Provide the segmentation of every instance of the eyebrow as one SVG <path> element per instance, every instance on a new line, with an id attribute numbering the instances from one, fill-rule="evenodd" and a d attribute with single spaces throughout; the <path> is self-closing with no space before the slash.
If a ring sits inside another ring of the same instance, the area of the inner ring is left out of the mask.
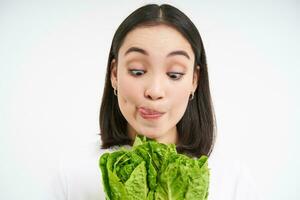
<path id="1" fill-rule="evenodd" d="M 149 56 L 149 53 L 145 50 L 138 47 L 131 47 L 123 54 L 125 55 L 129 54 L 131 52 L 137 52 L 147 56 Z M 187 58 L 187 59 L 191 59 L 190 58 L 187 52 L 182 50 L 175 50 L 177 51 L 173 51 L 169 53 L 166 57 L 176 56 L 177 55 L 181 55 Z"/>

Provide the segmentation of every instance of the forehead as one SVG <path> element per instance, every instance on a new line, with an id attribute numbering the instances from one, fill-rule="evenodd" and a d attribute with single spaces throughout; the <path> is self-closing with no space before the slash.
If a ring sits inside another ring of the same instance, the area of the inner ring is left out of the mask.
<path id="1" fill-rule="evenodd" d="M 129 47 L 136 46 L 145 49 L 149 52 L 150 56 L 153 55 L 165 55 L 170 52 L 176 50 L 184 50 L 188 53 L 190 57 L 193 57 L 193 53 L 192 48 L 189 42 L 183 37 L 181 33 L 174 28 L 166 25 L 158 25 L 147 27 L 139 27 L 134 29 L 127 34 L 121 47 L 119 51 L 122 56 Z"/>

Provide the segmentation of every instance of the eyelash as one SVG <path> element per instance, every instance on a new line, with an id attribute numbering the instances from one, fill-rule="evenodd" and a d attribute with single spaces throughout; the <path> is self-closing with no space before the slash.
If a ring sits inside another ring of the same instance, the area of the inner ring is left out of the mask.
<path id="1" fill-rule="evenodd" d="M 171 74 L 172 75 L 176 74 L 174 75 L 180 75 L 179 78 L 174 78 L 176 79 L 172 78 L 171 77 L 172 80 L 177 81 L 181 79 L 184 74 L 184 73 L 175 72 L 171 72 L 167 74 L 170 75 Z M 137 77 L 141 75 L 137 75 L 134 73 L 135 71 L 140 72 L 142 71 L 145 72 L 144 70 L 136 70 L 132 69 L 134 70 L 129 70 L 130 73 L 135 77 Z"/>

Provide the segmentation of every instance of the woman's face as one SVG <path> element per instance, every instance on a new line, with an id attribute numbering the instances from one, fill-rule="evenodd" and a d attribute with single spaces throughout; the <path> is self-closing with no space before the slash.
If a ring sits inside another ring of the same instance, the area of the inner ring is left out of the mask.
<path id="1" fill-rule="evenodd" d="M 188 41 L 175 29 L 169 26 L 162 25 L 147 27 L 138 27 L 127 34 L 122 45 L 119 50 L 117 63 L 114 59 L 111 64 L 112 68 L 111 78 L 112 86 L 117 89 L 118 97 L 118 103 L 121 111 L 128 123 L 127 130 L 128 134 L 132 139 L 137 134 L 144 135 L 157 141 L 163 143 L 177 143 L 177 132 L 176 125 L 183 116 L 188 104 L 190 94 L 196 90 L 198 80 L 197 73 L 193 73 L 194 59 L 194 54 Z M 164 113 L 158 115 L 156 112 Z"/>

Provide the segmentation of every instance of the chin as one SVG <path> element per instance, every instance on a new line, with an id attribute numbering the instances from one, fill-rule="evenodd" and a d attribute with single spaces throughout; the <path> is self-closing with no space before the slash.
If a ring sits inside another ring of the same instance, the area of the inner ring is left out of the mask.
<path id="1" fill-rule="evenodd" d="M 151 131 L 153 132 L 143 132 L 139 133 L 139 134 L 147 137 L 151 139 L 156 139 L 161 136 L 156 133 L 158 132 L 153 131 L 155 132 Z"/>

